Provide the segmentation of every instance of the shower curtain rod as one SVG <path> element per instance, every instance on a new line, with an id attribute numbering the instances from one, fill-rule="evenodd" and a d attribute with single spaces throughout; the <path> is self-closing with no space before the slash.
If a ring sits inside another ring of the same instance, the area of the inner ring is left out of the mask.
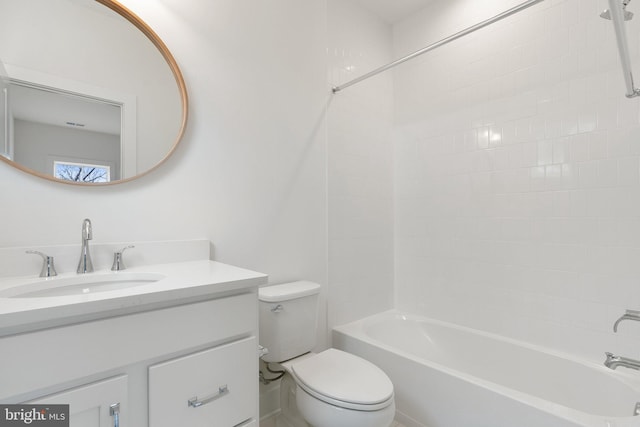
<path id="1" fill-rule="evenodd" d="M 341 85 L 332 87 L 332 92 L 336 93 L 344 89 L 376 75 L 403 63 L 414 58 L 476 31 L 487 26 L 510 16 L 528 8 L 545 0 L 528 0 L 516 6 L 486 20 L 465 29 L 430 45 L 406 56 L 381 67 Z"/>
<path id="2" fill-rule="evenodd" d="M 627 43 L 627 35 L 625 29 L 625 11 L 624 9 L 629 1 L 622 3 L 618 0 L 609 0 L 609 11 L 610 17 L 613 23 L 621 62 L 624 77 L 627 90 L 626 97 L 629 98 L 640 96 L 640 89 L 635 87 L 631 67 L 628 44 Z M 601 16 L 605 17 L 606 10 Z"/>

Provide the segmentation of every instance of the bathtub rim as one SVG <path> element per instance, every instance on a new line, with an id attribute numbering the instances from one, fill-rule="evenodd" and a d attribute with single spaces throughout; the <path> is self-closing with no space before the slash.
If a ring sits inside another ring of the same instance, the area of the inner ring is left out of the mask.
<path id="1" fill-rule="evenodd" d="M 332 335 L 338 333 L 395 354 L 419 364 L 423 364 L 474 385 L 482 387 L 521 403 L 558 416 L 568 421 L 580 423 L 580 425 L 597 427 L 610 426 L 601 422 L 612 422 L 611 427 L 629 427 L 639 425 L 640 418 L 631 415 L 627 416 L 613 416 L 592 414 L 570 407 L 472 375 L 433 361 L 416 356 L 406 351 L 392 346 L 369 336 L 365 329 L 370 324 L 378 319 L 390 318 L 411 321 L 424 322 L 445 327 L 514 345 L 563 359 L 606 374 L 615 376 L 616 379 L 638 392 L 638 398 L 640 402 L 640 378 L 624 371 L 612 370 L 591 360 L 558 350 L 490 332 L 416 314 L 409 313 L 398 309 L 391 309 L 341 325 L 332 328 Z"/>

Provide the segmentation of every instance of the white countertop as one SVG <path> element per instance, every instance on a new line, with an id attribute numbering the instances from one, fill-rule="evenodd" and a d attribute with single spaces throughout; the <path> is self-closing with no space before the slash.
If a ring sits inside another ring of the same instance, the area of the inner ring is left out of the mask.
<path id="1" fill-rule="evenodd" d="M 20 298 L 0 298 L 0 336 L 4 336 L 74 323 L 200 301 L 249 291 L 267 283 L 267 275 L 213 261 L 203 260 L 174 263 L 157 264 L 130 268 L 121 273 L 151 273 L 160 274 L 166 277 L 158 281 L 129 288 L 78 295 Z M 51 281 L 53 286 L 56 279 L 75 277 L 77 273 L 64 273 L 52 278 L 24 277 L 0 278 L 0 291 L 23 284 Z M 96 270 L 93 274 L 121 274 L 107 270 Z"/>

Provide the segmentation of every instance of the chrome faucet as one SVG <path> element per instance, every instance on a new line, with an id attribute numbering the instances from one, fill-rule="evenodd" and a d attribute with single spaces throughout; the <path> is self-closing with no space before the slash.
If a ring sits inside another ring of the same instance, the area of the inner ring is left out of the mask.
<path id="1" fill-rule="evenodd" d="M 625 320 L 629 320 L 640 321 L 640 311 L 634 310 L 626 310 L 625 314 L 618 319 L 614 324 L 613 329 L 614 332 L 617 332 L 618 325 L 621 321 Z"/>
<path id="2" fill-rule="evenodd" d="M 92 272 L 94 271 L 89 250 L 88 241 L 92 239 L 92 227 L 90 219 L 84 219 L 82 226 L 82 245 L 80 259 L 77 270 L 77 274 L 82 274 Z"/>
<path id="3" fill-rule="evenodd" d="M 619 366 L 637 370 L 640 370 L 640 361 L 638 360 L 613 355 L 612 353 L 606 352 L 606 359 L 604 365 L 609 368 L 615 370 Z"/>

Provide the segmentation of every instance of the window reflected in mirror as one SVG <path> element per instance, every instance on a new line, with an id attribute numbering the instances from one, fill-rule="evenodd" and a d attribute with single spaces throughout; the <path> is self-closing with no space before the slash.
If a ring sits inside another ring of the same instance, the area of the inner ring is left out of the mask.
<path id="1" fill-rule="evenodd" d="M 110 166 L 86 164 L 87 163 L 76 163 L 61 161 L 54 161 L 53 174 L 55 178 L 68 181 L 92 183 L 106 183 L 111 181 L 110 174 Z"/>

